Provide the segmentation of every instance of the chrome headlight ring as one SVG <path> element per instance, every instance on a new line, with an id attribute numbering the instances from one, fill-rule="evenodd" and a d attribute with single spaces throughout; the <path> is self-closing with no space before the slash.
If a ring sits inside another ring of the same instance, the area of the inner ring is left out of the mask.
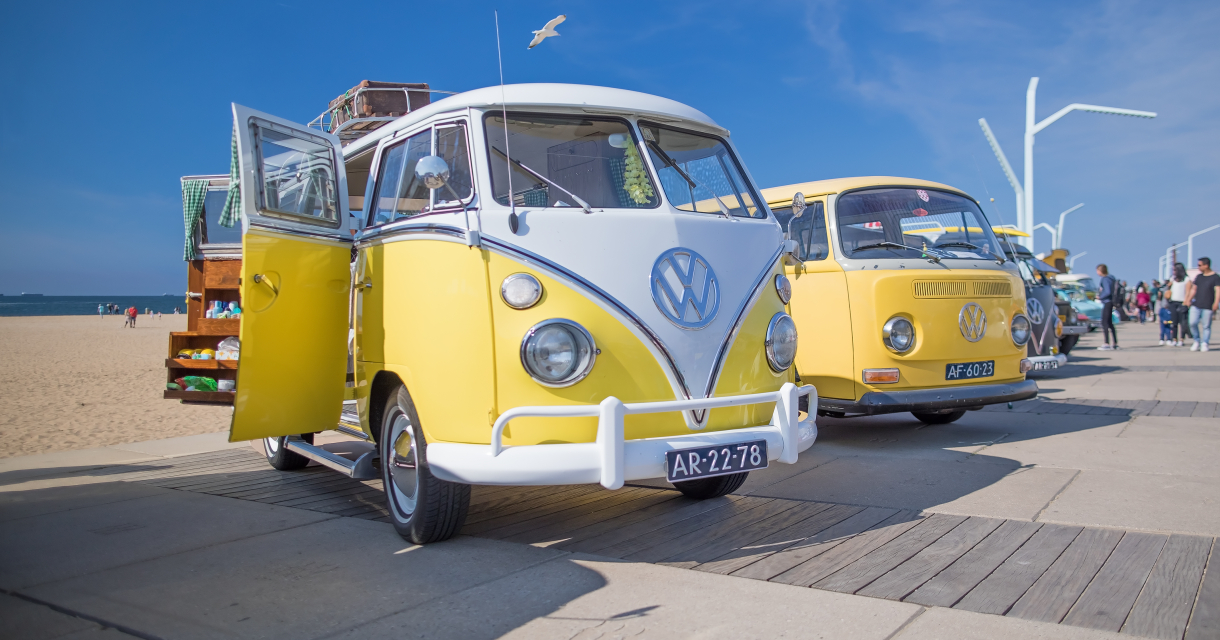
<path id="1" fill-rule="evenodd" d="M 579 324 L 567 319 L 557 318 L 543 321 L 530 328 L 523 338 L 520 349 L 520 358 L 524 369 L 539 384 L 547 387 L 558 388 L 571 386 L 582 380 L 591 372 L 599 351 L 591 334 Z"/>
<path id="2" fill-rule="evenodd" d="M 792 286 L 790 280 L 783 274 L 777 274 L 774 279 L 774 283 L 777 294 L 783 304 L 787 306 L 792 296 Z"/>
<path id="3" fill-rule="evenodd" d="M 1029 340 L 1032 332 L 1032 325 L 1026 316 L 1018 313 L 1013 316 L 1010 327 L 1010 336 L 1016 346 L 1021 347 L 1025 345 Z"/>
<path id="4" fill-rule="evenodd" d="M 902 316 L 896 316 L 889 319 L 883 326 L 883 342 L 888 349 L 895 353 L 903 354 L 908 352 L 915 346 L 916 338 L 914 325 L 910 320 Z"/>
<path id="5" fill-rule="evenodd" d="M 764 344 L 766 357 L 770 367 L 777 373 L 785 371 L 792 366 L 795 359 L 797 344 L 797 332 L 794 321 L 788 314 L 782 312 L 774 315 L 768 325 Z"/>

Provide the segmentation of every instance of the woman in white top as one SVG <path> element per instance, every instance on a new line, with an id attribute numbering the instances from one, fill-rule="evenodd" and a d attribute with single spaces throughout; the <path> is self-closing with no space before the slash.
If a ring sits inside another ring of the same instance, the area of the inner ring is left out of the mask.
<path id="1" fill-rule="evenodd" d="M 1183 338 L 1187 337 L 1188 331 L 1185 316 L 1188 308 L 1185 306 L 1188 281 L 1185 266 L 1181 263 L 1175 263 L 1172 277 L 1165 297 L 1173 318 L 1170 346 L 1183 346 Z"/>

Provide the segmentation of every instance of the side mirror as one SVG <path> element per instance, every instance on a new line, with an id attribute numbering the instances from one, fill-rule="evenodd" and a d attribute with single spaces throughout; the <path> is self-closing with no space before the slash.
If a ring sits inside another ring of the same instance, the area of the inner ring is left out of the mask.
<path id="1" fill-rule="evenodd" d="M 792 210 L 793 218 L 800 218 L 808 207 L 803 193 L 799 192 L 794 195 L 792 202 Z"/>
<path id="2" fill-rule="evenodd" d="M 446 186 L 450 176 L 450 170 L 444 159 L 438 156 L 432 155 L 418 159 L 415 169 L 415 175 L 427 188 L 435 190 Z"/>

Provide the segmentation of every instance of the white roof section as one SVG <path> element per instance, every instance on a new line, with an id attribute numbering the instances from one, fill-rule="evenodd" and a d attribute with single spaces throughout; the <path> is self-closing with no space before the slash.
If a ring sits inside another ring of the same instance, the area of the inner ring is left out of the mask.
<path id="1" fill-rule="evenodd" d="M 663 122 L 680 120 L 698 123 L 727 137 L 728 132 L 704 113 L 680 102 L 657 96 L 628 90 L 587 85 L 540 83 L 485 87 L 447 97 L 402 117 L 349 144 L 344 151 L 349 153 L 366 148 L 383 138 L 435 115 L 470 108 L 484 109 L 503 105 L 510 109 L 534 108 L 548 110 L 583 110 L 588 113 L 621 114 L 634 114 L 653 117 Z"/>

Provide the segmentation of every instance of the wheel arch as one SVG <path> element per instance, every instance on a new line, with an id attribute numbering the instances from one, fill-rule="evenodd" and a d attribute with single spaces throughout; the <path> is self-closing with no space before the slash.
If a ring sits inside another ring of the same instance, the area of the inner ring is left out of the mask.
<path id="1" fill-rule="evenodd" d="M 401 379 L 394 371 L 380 370 L 375 376 L 372 382 L 369 399 L 369 429 L 375 442 L 379 443 L 381 435 L 381 426 L 386 402 L 390 394 L 399 384 L 403 384 Z"/>

